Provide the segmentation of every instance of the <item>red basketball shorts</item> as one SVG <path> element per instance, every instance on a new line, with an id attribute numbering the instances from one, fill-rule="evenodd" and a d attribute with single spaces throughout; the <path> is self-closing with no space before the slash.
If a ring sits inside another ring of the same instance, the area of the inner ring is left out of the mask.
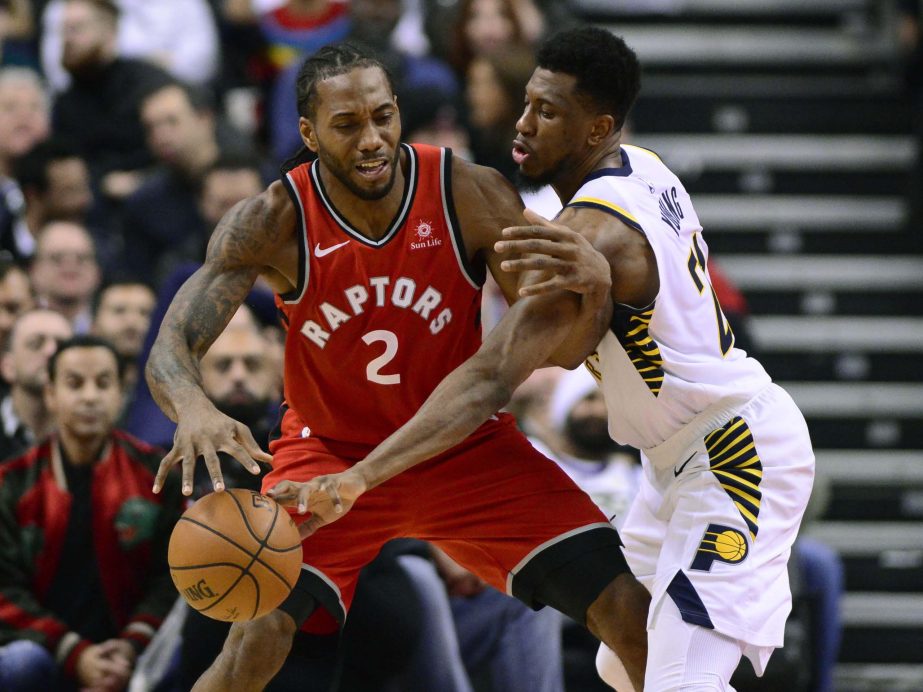
<path id="1" fill-rule="evenodd" d="M 341 519 L 318 530 L 303 542 L 303 567 L 299 585 L 342 623 L 351 603 L 360 569 L 374 558 L 387 540 L 405 537 L 416 538 L 436 544 L 460 564 L 496 588 L 536 608 L 548 604 L 583 622 L 586 609 L 613 578 L 628 569 L 621 552 L 619 535 L 586 494 L 578 488 L 556 464 L 534 449 L 516 427 L 512 417 L 504 413 L 484 424 L 461 444 L 404 472 L 361 496 L 350 512 Z M 282 436 L 270 442 L 274 469 L 263 479 L 264 492 L 283 480 L 302 481 L 347 469 L 371 451 L 368 447 L 300 436 L 303 426 L 290 408 L 282 420 Z M 296 522 L 306 519 L 293 513 Z"/>

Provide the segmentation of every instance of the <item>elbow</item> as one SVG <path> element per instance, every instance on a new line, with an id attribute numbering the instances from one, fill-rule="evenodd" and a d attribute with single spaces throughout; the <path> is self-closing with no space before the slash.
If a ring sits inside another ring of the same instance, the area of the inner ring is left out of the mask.
<path id="1" fill-rule="evenodd" d="M 144 372 L 145 380 L 150 390 L 154 390 L 157 382 L 156 361 L 153 349 L 144 368 Z"/>
<path id="2" fill-rule="evenodd" d="M 548 361 L 548 365 L 557 366 L 569 370 L 573 370 L 579 367 L 585 362 L 586 356 L 579 354 L 564 353 L 558 354 L 556 353 L 551 356 Z"/>

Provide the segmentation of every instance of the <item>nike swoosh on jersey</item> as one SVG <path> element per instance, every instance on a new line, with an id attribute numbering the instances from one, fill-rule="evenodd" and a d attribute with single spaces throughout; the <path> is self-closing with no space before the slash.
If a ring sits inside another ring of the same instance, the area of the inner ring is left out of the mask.
<path id="1" fill-rule="evenodd" d="M 690 457 L 686 459 L 683 463 L 678 469 L 674 467 L 674 477 L 678 477 L 682 472 L 687 464 L 695 457 L 697 453 L 695 451 Z"/>
<path id="2" fill-rule="evenodd" d="M 318 243 L 315 245 L 314 252 L 315 257 L 323 257 L 342 247 L 346 245 L 351 241 L 348 240 L 341 243 L 327 247 L 322 249 Z"/>

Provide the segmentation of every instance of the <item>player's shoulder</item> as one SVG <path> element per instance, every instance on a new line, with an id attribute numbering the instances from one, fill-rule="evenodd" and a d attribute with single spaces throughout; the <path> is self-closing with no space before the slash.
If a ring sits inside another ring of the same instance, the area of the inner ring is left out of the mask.
<path id="1" fill-rule="evenodd" d="M 495 199 L 502 200 L 514 200 L 522 202 L 515 187 L 500 172 L 493 168 L 468 161 L 458 156 L 453 156 L 451 168 L 452 185 L 456 203 L 469 203 L 468 197 L 476 199 L 481 198 L 485 200 Z"/>
<path id="2" fill-rule="evenodd" d="M 288 192 L 280 181 L 275 181 L 260 193 L 242 200 L 229 210 L 217 225 L 210 241 L 206 260 L 222 258 L 233 263 L 240 261 L 244 263 L 269 264 L 280 251 L 287 250 L 296 228 L 296 209 Z"/>
<path id="3" fill-rule="evenodd" d="M 523 224 L 523 203 L 518 191 L 501 173 L 492 168 L 465 161 L 457 157 L 453 157 L 451 177 L 452 204 L 459 221 L 460 231 L 469 250 L 475 252 L 483 248 L 492 247 L 504 227 Z"/>

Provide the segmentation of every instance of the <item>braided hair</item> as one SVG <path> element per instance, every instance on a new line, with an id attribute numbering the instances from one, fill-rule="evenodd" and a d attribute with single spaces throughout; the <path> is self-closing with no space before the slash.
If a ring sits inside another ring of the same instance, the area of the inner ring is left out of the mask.
<path id="1" fill-rule="evenodd" d="M 394 92 L 394 85 L 392 76 L 384 64 L 371 53 L 353 44 L 347 42 L 323 47 L 304 61 L 296 77 L 296 95 L 297 109 L 300 116 L 311 119 L 316 116 L 316 86 L 318 82 L 347 73 L 355 69 L 376 67 L 382 70 L 387 80 L 389 88 Z M 313 160 L 317 156 L 303 145 L 296 153 L 282 164 L 281 169 L 283 174 L 303 163 Z"/>

